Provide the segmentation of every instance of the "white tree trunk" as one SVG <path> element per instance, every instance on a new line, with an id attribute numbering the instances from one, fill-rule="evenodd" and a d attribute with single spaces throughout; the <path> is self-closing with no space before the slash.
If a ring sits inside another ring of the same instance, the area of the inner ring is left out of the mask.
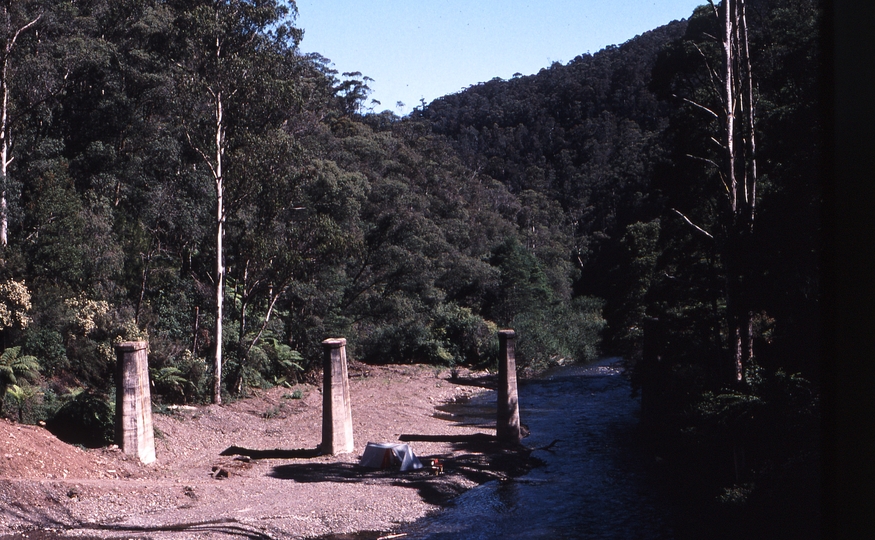
<path id="1" fill-rule="evenodd" d="M 224 280 L 225 270 L 223 262 L 223 235 L 224 209 L 223 205 L 224 191 L 222 167 L 222 162 L 224 138 L 223 109 L 221 92 L 217 92 L 216 97 L 216 142 L 215 167 L 214 172 L 217 198 L 216 213 L 216 274 L 215 278 L 216 308 L 215 339 L 214 374 L 213 389 L 213 403 L 221 405 L 222 354 L 222 329 L 224 290 Z"/>
<path id="2" fill-rule="evenodd" d="M 4 247 L 8 245 L 8 167 L 12 160 L 10 156 L 11 150 L 9 115 L 9 99 L 10 87 L 8 77 L 9 63 L 11 54 L 18 37 L 25 31 L 36 24 L 42 16 L 40 15 L 31 21 L 16 29 L 13 35 L 7 40 L 5 48 L 2 52 L 2 70 L 0 84 L 0 89 L 2 104 L 2 111 L 0 111 L 0 179 L 2 179 L 2 186 L 0 186 L 0 244 Z M 10 15 L 8 11 L 5 15 L 8 22 Z"/>
<path id="3" fill-rule="evenodd" d="M 724 241 L 723 255 L 727 276 L 727 319 L 736 380 L 742 382 L 745 366 L 753 357 L 753 334 L 752 313 L 747 299 L 745 274 L 749 272 L 745 250 L 755 219 L 757 183 L 754 89 L 744 0 L 723 0 L 722 24 L 723 28 L 722 43 L 724 65 L 722 87 L 720 91 L 724 118 L 723 137 L 725 173 L 729 213 L 725 224 L 727 237 Z M 719 11 L 713 0 L 708 0 L 719 19 Z"/>
<path id="4" fill-rule="evenodd" d="M 723 44 L 725 69 L 724 70 L 724 111 L 726 124 L 725 129 L 725 140 L 728 163 L 727 168 L 730 191 L 730 207 L 733 214 L 737 211 L 738 191 L 735 167 L 736 150 L 735 145 L 735 93 L 733 27 L 732 8 L 731 0 L 724 0 L 724 31 Z"/>
<path id="5" fill-rule="evenodd" d="M 4 55 L 2 70 L 2 81 L 0 81 L 0 93 L 2 93 L 2 111 L 0 111 L 0 181 L 2 181 L 2 186 L 0 186 L 0 244 L 5 248 L 8 244 L 8 213 L 7 192 L 8 178 L 9 152 L 10 148 L 9 139 L 8 109 L 9 86 L 7 77 L 8 71 L 8 55 Z"/>
<path id="6" fill-rule="evenodd" d="M 747 103 L 747 113 L 746 117 L 747 139 L 746 151 L 747 155 L 746 184 L 749 197 L 748 201 L 749 209 L 749 226 L 752 231 L 755 219 L 757 183 L 758 182 L 756 152 L 755 107 L 754 87 L 750 54 L 745 4 L 744 0 L 739 0 L 740 49 L 743 53 L 745 88 Z"/>

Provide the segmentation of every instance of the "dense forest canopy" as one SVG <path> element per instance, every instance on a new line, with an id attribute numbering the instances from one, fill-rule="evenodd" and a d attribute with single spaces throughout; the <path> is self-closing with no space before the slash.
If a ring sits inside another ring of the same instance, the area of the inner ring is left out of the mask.
<path id="1" fill-rule="evenodd" d="M 244 394 L 250 387 L 291 383 L 316 368 L 322 339 L 345 336 L 351 356 L 362 361 L 491 366 L 497 356 L 497 329 L 516 329 L 520 364 L 530 370 L 614 353 L 628 358 L 646 413 L 658 410 L 669 431 L 694 422 L 724 426 L 708 435 L 735 486 L 756 478 L 764 469 L 810 456 L 789 450 L 815 422 L 818 387 L 820 214 L 824 123 L 817 106 L 821 98 L 820 3 L 815 0 L 749 0 L 743 3 L 750 93 L 751 129 L 740 136 L 748 143 L 756 136 L 756 226 L 737 243 L 727 227 L 722 162 L 726 116 L 719 115 L 724 4 L 708 4 L 690 15 L 625 42 L 525 76 L 480 83 L 417 108 L 407 117 L 365 109 L 369 78 L 359 73 L 337 73 L 325 57 L 300 52 L 295 2 L 280 0 L 3 0 L 0 4 L 0 180 L 0 387 L 7 414 L 14 408 L 32 421 L 48 418 L 78 394 L 104 396 L 112 386 L 115 341 L 148 338 L 154 395 L 165 402 L 194 402 Z M 742 304 L 750 350 L 733 381 L 733 312 Z M 756 441 L 778 409 L 793 423 L 768 452 Z"/>

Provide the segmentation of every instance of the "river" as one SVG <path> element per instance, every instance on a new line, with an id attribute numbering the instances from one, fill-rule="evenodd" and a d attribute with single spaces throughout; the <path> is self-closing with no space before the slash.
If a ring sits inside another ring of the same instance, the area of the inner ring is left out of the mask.
<path id="1" fill-rule="evenodd" d="M 660 499 L 658 487 L 648 484 L 643 465 L 643 458 L 636 449 L 634 433 L 638 422 L 639 401 L 632 398 L 628 379 L 622 375 L 619 359 L 611 358 L 587 366 L 559 368 L 538 379 L 519 382 L 520 420 L 531 432 L 522 442 L 530 448 L 544 447 L 559 439 L 549 450 L 537 450 L 532 454 L 545 462 L 525 475 L 505 482 L 488 482 L 461 495 L 445 510 L 402 528 L 407 538 L 421 540 L 466 539 L 671 539 L 675 537 L 666 517 L 669 510 L 666 502 Z M 483 410 L 482 404 L 474 402 L 471 411 Z M 494 394 L 482 398 L 495 400 Z"/>

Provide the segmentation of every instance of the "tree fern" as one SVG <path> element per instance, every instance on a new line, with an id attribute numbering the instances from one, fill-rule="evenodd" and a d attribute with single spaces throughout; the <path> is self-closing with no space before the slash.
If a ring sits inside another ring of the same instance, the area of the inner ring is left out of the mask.
<path id="1" fill-rule="evenodd" d="M 29 355 L 21 356 L 21 346 L 7 348 L 0 356 L 0 416 L 2 416 L 3 410 L 3 401 L 9 387 L 18 383 L 19 378 L 32 379 L 36 377 L 39 371 L 39 363 L 36 357 Z"/>

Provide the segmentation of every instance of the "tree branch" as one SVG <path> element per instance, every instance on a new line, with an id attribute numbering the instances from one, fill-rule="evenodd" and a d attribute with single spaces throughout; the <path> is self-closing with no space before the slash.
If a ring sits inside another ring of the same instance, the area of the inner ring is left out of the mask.
<path id="1" fill-rule="evenodd" d="M 712 87 L 716 90 L 719 86 L 715 81 L 722 83 L 722 79 L 718 73 L 711 66 L 706 55 L 704 53 L 699 46 L 700 45 L 694 43 L 693 45 L 699 53 L 703 60 L 705 64 L 706 69 L 708 72 Z M 712 39 L 716 39 L 715 37 L 709 35 Z"/>
<path id="2" fill-rule="evenodd" d="M 710 4 L 715 15 L 716 16 L 719 18 L 719 14 L 718 9 L 713 0 L 708 0 L 709 5 Z"/>
<path id="3" fill-rule="evenodd" d="M 697 156 L 690 154 L 686 154 L 686 157 L 697 160 L 705 162 L 713 166 L 717 171 L 720 177 L 721 182 L 723 185 L 725 190 L 729 193 L 729 186 L 726 181 L 720 166 L 717 163 L 710 159 Z"/>
<path id="4" fill-rule="evenodd" d="M 247 357 L 262 335 L 268 324 L 277 301 L 283 295 L 287 289 L 289 280 L 287 279 L 282 285 L 276 294 L 269 294 L 270 300 L 267 312 L 259 330 L 255 337 L 252 340 L 247 348 L 245 356 Z"/>
<path id="5" fill-rule="evenodd" d="M 707 163 L 713 166 L 717 169 L 719 170 L 720 166 L 715 162 L 711 159 L 693 155 L 691 154 L 686 154 L 686 157 L 700 161 L 706 162 Z"/>
<path id="6" fill-rule="evenodd" d="M 714 238 L 711 234 L 692 222 L 689 218 L 675 208 L 670 209 L 678 214 L 682 219 L 696 230 L 710 239 L 713 240 Z"/>
<path id="7" fill-rule="evenodd" d="M 685 97 L 680 98 L 685 102 L 690 104 L 712 115 L 715 119 L 719 119 L 718 114 L 706 107 Z"/>
<path id="8" fill-rule="evenodd" d="M 35 19 L 28 23 L 23 26 L 17 30 L 11 40 L 7 43 L 6 48 L 6 53 L 9 54 L 14 46 L 15 43 L 21 33 L 36 24 L 42 16 L 40 13 Z"/>
<path id="9" fill-rule="evenodd" d="M 210 169 L 214 179 L 218 180 L 218 176 L 217 172 L 215 168 L 212 164 L 208 157 L 198 146 L 194 144 L 188 131 L 186 131 L 186 136 L 189 143 L 194 150 L 199 154 Z"/>

